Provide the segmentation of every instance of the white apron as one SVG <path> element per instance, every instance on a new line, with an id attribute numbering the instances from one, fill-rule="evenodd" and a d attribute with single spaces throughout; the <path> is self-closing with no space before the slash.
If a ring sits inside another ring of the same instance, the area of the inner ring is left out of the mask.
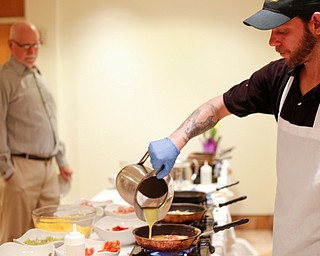
<path id="1" fill-rule="evenodd" d="M 313 127 L 303 127 L 291 124 L 279 116 L 284 102 L 286 98 L 294 77 L 290 77 L 282 96 L 279 109 L 278 120 L 277 162 L 277 185 L 274 220 L 273 256 L 297 255 L 309 256 L 320 255 L 320 106 L 318 109 L 316 118 Z"/>

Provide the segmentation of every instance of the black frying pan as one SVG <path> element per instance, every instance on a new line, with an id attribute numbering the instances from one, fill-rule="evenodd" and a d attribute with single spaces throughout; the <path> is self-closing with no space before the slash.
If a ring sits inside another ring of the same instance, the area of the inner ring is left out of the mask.
<path id="1" fill-rule="evenodd" d="M 207 194 L 210 194 L 220 190 L 226 188 L 233 186 L 239 183 L 239 181 L 237 181 L 235 182 L 221 187 L 217 187 L 215 190 L 208 193 L 196 191 L 174 191 L 174 194 L 173 203 L 191 203 L 200 204 L 205 202 Z"/>

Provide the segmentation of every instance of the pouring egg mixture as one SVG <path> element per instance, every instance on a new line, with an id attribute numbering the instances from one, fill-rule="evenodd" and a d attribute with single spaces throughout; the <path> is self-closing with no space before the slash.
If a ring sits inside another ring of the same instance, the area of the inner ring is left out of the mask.
<path id="1" fill-rule="evenodd" d="M 182 235 L 158 235 L 152 236 L 152 231 L 153 225 L 157 222 L 158 218 L 159 208 L 143 208 L 144 215 L 149 227 L 149 239 L 161 241 L 162 240 L 168 241 L 169 240 L 179 240 L 188 238 L 188 236 Z"/>

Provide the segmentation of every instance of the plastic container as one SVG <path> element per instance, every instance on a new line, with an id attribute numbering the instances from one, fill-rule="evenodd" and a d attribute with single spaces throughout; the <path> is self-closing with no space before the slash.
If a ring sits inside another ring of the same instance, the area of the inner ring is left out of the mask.
<path id="1" fill-rule="evenodd" d="M 73 224 L 73 231 L 67 234 L 65 237 L 64 243 L 65 247 L 65 256 L 85 256 L 85 236 L 81 233 L 77 231 L 76 224 Z"/>
<path id="2" fill-rule="evenodd" d="M 222 165 L 221 163 L 220 173 L 218 179 L 218 184 L 219 186 L 223 186 L 227 185 L 229 181 L 228 170 L 229 166 L 228 162 L 223 161 Z"/>
<path id="3" fill-rule="evenodd" d="M 212 168 L 208 163 L 206 160 L 204 164 L 200 169 L 200 183 L 203 184 L 211 184 L 212 182 Z"/>

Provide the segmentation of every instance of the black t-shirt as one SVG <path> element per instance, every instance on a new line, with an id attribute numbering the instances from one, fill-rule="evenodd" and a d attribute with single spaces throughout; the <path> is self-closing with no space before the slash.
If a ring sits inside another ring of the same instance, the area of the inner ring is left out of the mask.
<path id="1" fill-rule="evenodd" d="M 224 101 L 228 110 L 233 114 L 237 116 L 242 117 L 255 113 L 273 114 L 277 120 L 280 102 L 282 94 L 290 76 L 295 76 L 291 88 L 285 101 L 281 113 L 281 117 L 286 120 L 295 125 L 312 127 L 313 125 L 320 101 L 320 84 L 303 96 L 302 95 L 299 86 L 299 73 L 302 66 L 292 69 L 287 66 L 283 58 L 269 64 L 254 73 L 249 79 L 244 81 L 239 84 L 234 86 L 223 95 Z"/>

